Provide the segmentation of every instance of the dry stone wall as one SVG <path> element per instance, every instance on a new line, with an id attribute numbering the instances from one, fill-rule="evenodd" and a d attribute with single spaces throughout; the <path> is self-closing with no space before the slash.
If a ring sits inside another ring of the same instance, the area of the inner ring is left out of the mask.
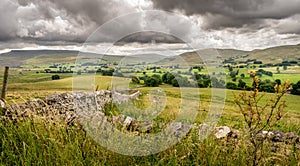
<path id="1" fill-rule="evenodd" d="M 154 120 L 148 120 L 143 122 L 139 122 L 133 118 L 123 115 L 113 116 L 108 118 L 101 112 L 104 108 L 106 104 L 113 102 L 118 104 L 139 98 L 140 93 L 139 91 L 135 91 L 130 94 L 126 94 L 114 91 L 104 91 L 90 92 L 79 92 L 59 94 L 52 95 L 42 99 L 31 100 L 23 104 L 5 105 L 6 104 L 0 101 L 0 105 L 4 111 L 4 115 L 0 119 L 18 121 L 33 116 L 39 116 L 65 122 L 69 125 L 78 124 L 80 120 L 79 115 L 83 117 L 85 113 L 88 116 L 101 116 L 101 119 L 110 123 L 117 127 L 130 131 L 147 133 L 151 132 L 154 127 L 158 127 Z M 259 136 L 263 138 L 267 138 L 273 142 L 282 142 L 290 144 L 295 143 L 300 150 L 300 137 L 295 132 L 285 133 L 281 131 L 262 131 Z M 212 131 L 212 135 L 217 139 L 230 138 L 238 140 L 240 136 L 240 132 L 232 129 L 226 126 L 221 126 L 216 128 Z M 187 130 L 191 125 L 179 122 L 174 122 L 170 123 L 161 123 L 160 126 L 171 126 L 174 130 L 174 135 L 178 136 Z M 203 124 L 198 127 L 199 134 L 208 128 L 209 125 Z"/>

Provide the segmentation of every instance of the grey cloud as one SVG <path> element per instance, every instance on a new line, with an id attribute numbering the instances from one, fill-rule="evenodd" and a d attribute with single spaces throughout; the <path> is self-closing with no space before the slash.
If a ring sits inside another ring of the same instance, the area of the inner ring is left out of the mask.
<path id="1" fill-rule="evenodd" d="M 0 41 L 8 40 L 12 40 L 17 38 L 26 40 L 47 41 L 59 42 L 60 41 L 77 42 L 81 43 L 85 41 L 91 33 L 97 29 L 101 25 L 107 21 L 119 15 L 129 12 L 135 11 L 136 10 L 125 1 L 114 0 L 110 1 L 100 0 L 42 0 L 44 1 L 36 0 L 15 0 L 15 5 L 8 0 L 5 0 L 0 2 L 1 13 L 0 18 L 1 23 L 0 28 Z M 133 24 L 130 27 L 139 26 Z"/>
<path id="2" fill-rule="evenodd" d="M 0 40 L 5 41 L 9 40 L 16 37 L 16 35 L 18 28 L 18 24 L 16 18 L 16 14 L 17 7 L 9 1 L 8 0 L 4 0 L 1 2 L 0 9 L 1 12 L 0 17 Z"/>
<path id="3" fill-rule="evenodd" d="M 188 15 L 193 15 L 198 14 L 204 16 L 206 23 L 205 27 L 215 29 L 222 27 L 241 27 L 248 24 L 255 24 L 262 19 L 281 19 L 290 17 L 296 14 L 300 13 L 300 1 L 296 0 L 289 0 L 285 1 L 279 0 L 266 0 L 268 1 L 260 0 L 184 0 L 186 1 L 178 0 L 152 0 L 155 7 L 166 10 L 171 11 L 176 9 L 184 11 Z"/>
<path id="4" fill-rule="evenodd" d="M 277 21 L 277 25 L 275 29 L 278 33 L 283 34 L 300 34 L 300 14 L 298 15 L 296 15 L 290 18 L 285 19 Z"/>
<path id="5" fill-rule="evenodd" d="M 129 5 L 128 1 L 122 0 L 113 0 L 109 1 L 105 0 L 25 0 L 14 0 L 16 5 L 11 5 L 12 10 L 6 5 L 11 3 L 7 0 L 3 0 L 6 3 L 0 2 L 4 13 L 0 17 L 0 21 L 4 22 L 4 24 L 0 25 L 0 40 L 12 40 L 17 38 L 25 40 L 36 41 L 37 43 L 54 41 L 52 42 L 57 43 L 62 41 L 83 43 L 89 38 L 89 41 L 94 42 L 116 42 L 116 37 L 134 30 L 140 30 L 142 25 L 141 17 L 127 17 L 126 20 L 114 20 L 113 26 L 108 27 L 102 32 L 92 34 L 97 28 L 111 19 L 124 14 L 137 11 L 137 9 Z M 175 32 L 177 28 L 171 27 L 179 20 L 167 18 L 164 22 L 152 22 L 161 28 L 166 28 L 171 32 Z M 159 42 L 164 42 L 168 43 L 179 42 L 175 38 L 158 35 L 155 35 L 151 38 L 155 38 Z M 151 39 L 150 35 L 142 36 L 133 36 L 131 38 L 123 41 L 133 42 L 135 40 L 138 42 L 145 42 Z M 189 31 L 179 30 L 188 35 Z M 92 38 L 88 36 L 93 35 Z"/>
<path id="6" fill-rule="evenodd" d="M 150 43 L 154 41 L 158 43 L 182 43 L 182 40 L 178 38 L 186 37 L 191 34 L 191 30 L 192 24 L 190 20 L 184 19 L 184 17 L 181 18 L 174 15 L 165 14 L 164 12 L 151 12 L 143 13 L 134 13 L 124 16 L 117 18 L 108 24 L 105 24 L 88 39 L 88 42 L 94 42 L 100 40 L 110 42 L 116 42 L 117 45 L 136 42 L 143 43 Z"/>

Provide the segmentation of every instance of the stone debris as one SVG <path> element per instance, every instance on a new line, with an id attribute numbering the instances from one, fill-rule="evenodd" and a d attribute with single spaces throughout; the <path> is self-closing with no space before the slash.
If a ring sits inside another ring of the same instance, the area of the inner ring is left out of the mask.
<path id="1" fill-rule="evenodd" d="M 298 135 L 294 132 L 290 132 L 285 134 L 285 139 L 286 143 L 289 143 L 290 144 L 294 142 L 299 143 L 300 143 L 300 137 L 298 137 Z"/>
<path id="2" fill-rule="evenodd" d="M 0 102 L 0 106 L 1 108 L 5 108 L 6 106 L 5 105 L 5 101 L 4 103 L 1 99 Z"/>
<path id="3" fill-rule="evenodd" d="M 123 92 L 124 93 L 124 91 L 116 92 L 118 91 L 112 91 L 112 96 L 113 100 L 115 100 L 118 104 L 123 103 L 129 102 L 129 101 L 134 99 L 134 100 L 138 99 L 138 98 L 140 95 L 141 94 L 140 91 L 134 91 L 134 93 L 129 95 L 128 94 L 123 94 L 119 92 Z M 126 92 L 130 92 L 128 93 L 132 92 L 132 90 L 129 90 L 125 91 Z"/>
<path id="4" fill-rule="evenodd" d="M 141 123 L 138 123 L 137 127 L 137 131 L 146 133 L 150 133 L 150 132 L 153 128 L 155 124 L 155 121 L 151 120 L 148 120 Z"/>
<path id="5" fill-rule="evenodd" d="M 172 133 L 169 134 L 173 136 L 177 139 L 180 139 L 181 138 L 186 134 L 188 133 L 192 126 L 192 125 L 188 123 L 178 122 L 171 122 L 167 124 L 167 125 Z"/>
<path id="6" fill-rule="evenodd" d="M 130 126 L 133 120 L 131 117 L 126 117 L 126 118 L 123 123 L 122 125 L 126 127 L 126 128 Z"/>
<path id="7" fill-rule="evenodd" d="M 216 134 L 215 132 L 215 137 L 219 139 L 220 138 L 222 138 L 227 137 L 227 136 L 231 131 L 229 127 L 225 126 L 220 126 L 222 127 L 217 127 L 215 130 Z"/>

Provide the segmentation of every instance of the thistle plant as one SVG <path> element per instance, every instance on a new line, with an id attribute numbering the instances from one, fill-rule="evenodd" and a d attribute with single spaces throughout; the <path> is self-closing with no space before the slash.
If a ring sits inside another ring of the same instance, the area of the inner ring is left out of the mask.
<path id="1" fill-rule="evenodd" d="M 265 100 L 266 96 L 266 93 L 259 92 L 259 80 L 254 71 L 249 74 L 253 80 L 253 90 L 249 92 L 244 91 L 239 94 L 235 96 L 235 100 L 234 102 L 238 105 L 239 109 L 243 116 L 246 127 L 246 132 L 250 138 L 250 142 L 253 148 L 251 156 L 253 156 L 252 163 L 253 165 L 257 165 L 260 160 L 261 160 L 263 156 L 261 152 L 263 148 L 264 143 L 267 138 L 267 136 L 261 133 L 266 130 L 268 134 L 277 123 L 282 119 L 286 112 L 284 110 L 287 106 L 286 101 L 282 100 L 283 96 L 289 91 L 290 87 L 290 83 L 287 81 L 281 85 L 274 85 L 275 93 L 274 98 Z"/>

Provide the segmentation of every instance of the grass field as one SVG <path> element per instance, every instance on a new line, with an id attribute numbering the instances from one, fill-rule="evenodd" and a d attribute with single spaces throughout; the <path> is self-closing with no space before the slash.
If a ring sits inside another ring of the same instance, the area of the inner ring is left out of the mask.
<path id="1" fill-rule="evenodd" d="M 236 143 L 230 144 L 224 140 L 216 140 L 212 137 L 208 137 L 204 142 L 199 142 L 196 129 L 191 130 L 185 138 L 175 145 L 162 152 L 148 156 L 141 157 L 127 156 L 110 151 L 99 145 L 88 135 L 83 130 L 76 127 L 69 127 L 62 123 L 55 123 L 38 118 L 34 118 L 14 124 L 14 123 L 1 122 L 0 127 L 1 132 L 0 135 L 1 144 L 0 149 L 0 163 L 4 165 L 118 165 L 249 165 L 251 162 L 251 148 L 248 144 L 246 138 Z M 19 69 L 13 69 L 10 74 L 7 98 L 8 103 L 22 103 L 29 99 L 45 97 L 52 94 L 57 93 L 71 92 L 75 86 L 75 90 L 93 91 L 97 87 L 100 89 L 111 89 L 113 85 L 118 88 L 123 88 L 130 83 L 130 79 L 115 77 L 113 78 L 104 76 L 87 74 L 78 75 L 66 74 L 60 74 L 61 80 L 51 80 L 53 74 L 43 73 L 36 73 L 36 71 L 23 71 L 20 73 Z M 211 89 L 179 88 L 172 87 L 168 85 L 162 85 L 160 88 L 166 96 L 166 102 L 163 111 L 154 119 L 158 121 L 168 122 L 175 119 L 181 107 L 182 97 L 182 92 L 189 94 L 195 94 L 197 91 L 200 95 L 198 113 L 195 119 L 195 124 L 198 125 L 204 123 L 210 109 L 211 99 Z M 300 136 L 300 110 L 299 106 L 300 96 L 296 96 L 287 94 L 283 99 L 287 101 L 286 116 L 273 128 L 288 132 L 295 132 Z M 282 145 L 281 151 L 275 153 L 270 151 L 271 145 L 267 144 L 263 150 L 264 157 L 262 163 L 269 165 L 277 164 L 282 165 L 299 165 L 300 161 L 300 151 L 291 145 Z M 226 95 L 225 106 L 219 121 L 218 126 L 226 125 L 234 129 L 243 130 L 245 125 L 241 114 L 233 101 L 235 95 L 240 93 L 240 91 L 226 90 Z M 152 104 L 148 94 L 154 89 L 149 87 L 140 87 L 136 88 L 142 92 L 141 101 L 143 102 L 142 107 L 147 108 Z M 124 112 L 127 116 L 137 116 L 144 112 L 132 112 L 132 109 Z M 274 94 L 266 93 L 262 101 L 263 103 L 272 98 Z M 287 74 L 277 75 L 282 79 L 290 77 Z M 214 89 L 222 93 L 223 89 Z M 191 98 L 196 98 L 199 96 L 191 96 Z M 188 104 L 193 104 L 198 102 L 185 103 Z M 292 79 L 298 79 L 293 75 Z M 273 78 L 277 78 L 275 74 Z"/>
<path id="2" fill-rule="evenodd" d="M 66 74 L 59 74 L 62 78 L 59 80 L 50 80 L 53 74 L 41 73 L 36 73 L 32 71 L 27 73 L 19 74 L 18 72 L 14 72 L 10 75 L 9 80 L 8 92 L 7 97 L 8 103 L 22 103 L 29 99 L 40 98 L 56 93 L 61 93 L 75 91 L 77 90 L 92 91 L 96 89 L 110 89 L 113 87 L 116 89 L 122 89 L 130 87 L 130 79 L 115 77 L 111 78 L 111 77 L 89 74 L 78 75 Z M 234 103 L 234 96 L 240 93 L 240 91 L 216 89 L 217 92 L 221 92 L 226 91 L 226 100 L 224 110 L 219 125 L 227 125 L 233 127 L 240 127 L 242 122 L 240 111 L 239 113 L 238 108 Z M 163 90 L 167 97 L 165 109 L 159 118 L 172 119 L 172 118 L 180 108 L 179 102 L 180 103 L 182 99 L 181 93 L 189 90 L 177 88 L 167 85 L 163 85 L 159 88 Z M 287 103 L 287 114 L 283 122 L 287 124 L 287 126 L 293 128 L 298 125 L 300 126 L 300 111 L 298 101 L 300 100 L 300 96 L 296 96 L 287 94 L 284 98 Z M 211 89 L 198 89 L 200 96 L 200 101 L 199 114 L 203 115 L 196 118 L 196 122 L 203 123 L 203 117 L 210 108 L 211 100 Z M 150 93 L 153 88 L 146 87 L 137 88 L 144 94 Z M 262 102 L 265 102 L 271 99 L 274 94 L 266 93 Z M 148 95 L 143 95 L 143 98 L 146 104 L 150 102 Z M 290 131 L 292 129 L 284 129 Z M 190 89 L 193 91 L 196 89 Z"/>

